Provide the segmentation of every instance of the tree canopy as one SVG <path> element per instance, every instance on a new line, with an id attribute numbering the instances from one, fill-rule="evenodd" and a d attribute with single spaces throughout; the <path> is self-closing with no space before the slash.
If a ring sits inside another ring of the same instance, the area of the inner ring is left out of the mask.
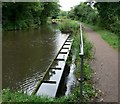
<path id="1" fill-rule="evenodd" d="M 2 5 L 2 15 L 3 29 L 11 30 L 16 29 L 26 28 L 34 25 L 38 25 L 46 23 L 47 19 L 49 16 L 53 16 L 58 14 L 60 9 L 59 10 L 59 6 L 57 2 L 3 2 Z"/>
<path id="2" fill-rule="evenodd" d="M 100 26 L 117 34 L 120 34 L 120 28 L 119 30 L 120 24 L 120 16 L 119 18 L 120 12 L 119 13 L 120 9 L 120 3 L 118 2 L 99 2 L 94 4 L 96 5 L 92 6 L 90 5 L 93 3 L 89 2 L 87 3 L 81 3 L 74 8 L 69 12 L 69 17 L 73 19 L 75 18 L 76 20 L 80 20 L 80 21 L 92 24 L 95 24 Z"/>
<path id="3" fill-rule="evenodd" d="M 119 30 L 120 24 L 120 2 L 99 2 L 95 4 L 95 6 L 97 9 L 99 13 L 100 19 L 100 25 L 105 28 L 111 31 L 116 33 L 120 33 L 120 28 Z"/>

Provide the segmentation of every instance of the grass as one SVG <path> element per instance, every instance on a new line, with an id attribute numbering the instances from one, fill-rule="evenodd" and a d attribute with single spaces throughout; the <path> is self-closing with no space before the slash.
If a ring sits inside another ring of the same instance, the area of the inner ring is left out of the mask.
<path id="1" fill-rule="evenodd" d="M 29 96 L 27 94 L 23 94 L 23 92 L 12 92 L 11 90 L 7 89 L 5 90 L 2 91 L 3 96 L 2 94 L 3 98 L 3 102 L 42 102 L 40 103 L 44 102 L 45 103 L 50 102 L 48 103 L 53 102 L 59 102 L 59 100 L 57 99 L 50 98 L 46 96 L 47 97 L 43 96 L 39 96 L 41 97 L 33 95 Z M 61 98 L 61 102 L 62 102 L 67 98 L 65 98 L 62 100 Z"/>
<path id="2" fill-rule="evenodd" d="M 84 93 L 83 97 L 83 101 L 84 101 L 86 102 L 91 100 L 95 95 L 97 93 L 96 90 L 95 90 L 90 82 L 91 82 L 91 69 L 89 63 L 89 61 L 92 57 L 92 53 L 91 53 L 93 45 L 87 40 L 85 36 L 85 32 L 83 30 L 83 34 L 84 50 L 84 57 L 83 72 L 84 81 L 83 88 L 83 93 L 84 91 L 83 95 Z M 79 30 L 78 31 L 72 34 L 72 35 L 74 39 L 72 50 L 73 50 L 75 49 L 77 53 L 76 55 L 76 59 L 75 64 L 76 62 L 77 70 L 75 71 L 75 75 L 77 79 L 80 77 L 80 62 L 79 49 L 80 45 L 78 44 L 80 43 Z M 74 51 L 71 53 L 74 54 Z"/>
<path id="3" fill-rule="evenodd" d="M 120 49 L 120 42 L 119 41 L 120 37 L 117 35 L 107 30 L 101 28 L 97 26 L 95 26 L 88 24 L 84 24 L 87 26 L 91 28 L 95 31 L 100 34 L 103 39 L 111 46 L 116 49 Z"/>
<path id="4" fill-rule="evenodd" d="M 55 98 L 44 96 L 37 96 L 33 95 L 29 96 L 30 95 L 25 94 L 22 92 L 14 92 L 9 89 L 2 90 L 2 99 L 3 97 L 2 101 L 5 103 L 10 102 L 8 103 L 12 102 L 11 103 L 15 102 L 16 104 L 17 102 L 24 103 L 29 103 L 27 104 L 32 103 L 36 102 L 34 103 L 40 102 L 38 103 L 42 103 L 46 104 L 44 103 L 54 104 L 52 103 L 59 104 L 59 103 L 62 104 L 60 103 L 66 104 L 71 103 L 69 102 L 73 103 L 81 101 L 80 96 L 80 91 L 79 91 L 80 89 L 78 85 L 74 90 L 71 95 L 67 96 L 64 96 L 59 98 Z M 83 88 L 84 92 L 83 90 L 84 97 L 83 101 L 85 102 L 87 101 L 95 95 L 95 90 L 93 90 L 93 87 L 89 84 L 85 82 Z"/>

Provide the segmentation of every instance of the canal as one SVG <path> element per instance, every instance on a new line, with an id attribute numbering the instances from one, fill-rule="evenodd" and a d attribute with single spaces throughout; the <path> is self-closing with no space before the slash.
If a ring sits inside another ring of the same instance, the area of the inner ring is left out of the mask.
<path id="1" fill-rule="evenodd" d="M 55 55 L 62 45 L 67 36 L 65 35 L 67 34 L 63 34 L 53 26 L 43 26 L 38 29 L 34 29 L 19 31 L 6 31 L 2 33 L 2 89 L 6 88 L 10 88 L 12 90 L 21 90 L 28 93 L 29 94 L 31 94 L 38 81 L 40 80 L 44 73 L 46 69 Z"/>

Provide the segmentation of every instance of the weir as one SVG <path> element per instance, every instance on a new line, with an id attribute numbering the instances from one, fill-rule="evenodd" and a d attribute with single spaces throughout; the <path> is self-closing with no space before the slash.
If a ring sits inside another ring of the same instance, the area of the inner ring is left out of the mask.
<path id="1" fill-rule="evenodd" d="M 56 55 L 51 62 L 46 71 L 43 77 L 37 84 L 37 85 L 34 90 L 32 94 L 39 96 L 43 95 L 51 97 L 56 97 L 56 96 L 59 86 L 63 73 L 64 72 L 67 59 L 68 56 L 70 52 L 73 40 L 70 37 L 70 35 L 67 35 L 67 37 L 65 41 L 60 49 Z"/>

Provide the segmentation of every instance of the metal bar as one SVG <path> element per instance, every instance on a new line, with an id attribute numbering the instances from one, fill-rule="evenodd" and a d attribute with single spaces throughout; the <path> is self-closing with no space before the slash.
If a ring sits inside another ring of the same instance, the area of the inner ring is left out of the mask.
<path id="1" fill-rule="evenodd" d="M 80 96 L 81 100 L 82 98 L 83 92 L 82 94 L 83 88 L 83 55 L 81 55 L 81 60 L 80 73 Z"/>
<path id="2" fill-rule="evenodd" d="M 49 69 L 61 70 L 61 68 L 51 68 Z"/>
<path id="3" fill-rule="evenodd" d="M 56 58 L 55 60 L 60 61 L 64 61 L 66 59 L 61 59 L 57 58 L 59 59 Z"/>
<path id="4" fill-rule="evenodd" d="M 83 48 L 84 50 L 83 42 L 82 29 L 81 22 L 80 25 L 80 53 L 79 54 L 81 59 L 80 62 L 81 63 L 80 66 L 80 97 L 82 102 L 82 98 L 83 92 L 82 94 L 83 88 L 83 60 L 84 56 L 84 52 Z"/>
<path id="5" fill-rule="evenodd" d="M 66 42 L 73 42 L 71 40 L 67 40 Z"/>
<path id="6" fill-rule="evenodd" d="M 70 48 L 64 47 L 61 49 L 68 49 Z"/>
<path id="7" fill-rule="evenodd" d="M 84 55 L 83 46 L 83 38 L 82 31 L 82 27 L 80 23 L 80 51 L 79 55 Z"/>
<path id="8" fill-rule="evenodd" d="M 43 80 L 42 83 L 47 83 L 56 84 L 56 81 L 51 81 Z"/>
<path id="9" fill-rule="evenodd" d="M 58 52 L 61 54 L 67 54 L 67 52 Z"/>
<path id="10" fill-rule="evenodd" d="M 64 43 L 66 44 L 63 45 L 72 45 L 70 44 Z"/>

